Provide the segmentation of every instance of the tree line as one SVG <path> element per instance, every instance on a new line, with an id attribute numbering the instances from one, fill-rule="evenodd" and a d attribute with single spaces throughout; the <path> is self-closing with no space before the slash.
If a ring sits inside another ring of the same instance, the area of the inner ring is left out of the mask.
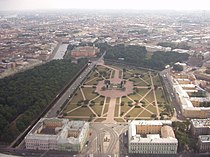
<path id="1" fill-rule="evenodd" d="M 0 79 L 0 115 L 0 141 L 3 142 L 8 143 L 12 141 L 22 132 L 27 128 L 30 124 L 55 97 L 61 90 L 75 75 L 85 64 L 87 61 L 83 59 L 76 64 L 71 63 L 71 60 L 55 60 L 26 71 L 24 72 L 15 74 L 15 75 Z"/>
<path id="2" fill-rule="evenodd" d="M 177 62 L 182 62 L 188 59 L 189 55 L 185 53 L 181 53 L 170 51 L 167 52 L 161 51 L 154 52 L 151 57 L 148 57 L 146 48 L 143 46 L 136 46 L 132 45 L 126 46 L 122 44 L 118 45 L 112 46 L 107 45 L 105 48 L 103 44 L 103 50 L 104 48 L 107 52 L 104 58 L 110 60 L 115 60 L 127 63 L 135 64 L 135 65 L 147 68 L 149 68 L 157 70 L 162 70 L 164 69 L 166 65 L 172 65 Z"/>

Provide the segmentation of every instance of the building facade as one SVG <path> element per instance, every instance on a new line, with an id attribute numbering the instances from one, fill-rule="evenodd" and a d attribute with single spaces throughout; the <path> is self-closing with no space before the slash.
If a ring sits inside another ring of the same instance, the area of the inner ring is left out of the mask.
<path id="1" fill-rule="evenodd" d="M 192 119 L 191 122 L 191 131 L 192 135 L 196 136 L 201 135 L 206 135 L 210 134 L 210 118 L 206 119 Z"/>
<path id="2" fill-rule="evenodd" d="M 173 76 L 168 76 L 170 77 L 169 79 L 173 88 L 175 95 L 176 99 L 180 105 L 182 115 L 188 118 L 210 118 L 210 107 L 200 107 L 200 103 L 205 102 L 205 101 L 208 102 L 210 101 L 206 98 L 198 97 L 191 97 L 190 95 L 193 93 L 199 92 L 198 91 L 196 87 L 188 77 L 184 75 L 178 75 L 179 74 Z"/>
<path id="3" fill-rule="evenodd" d="M 86 142 L 89 130 L 89 123 L 88 123 L 84 121 L 69 121 L 68 119 L 48 118 L 43 118 L 39 120 L 39 121 L 32 129 L 27 135 L 25 138 L 25 143 L 26 149 L 41 150 L 58 150 L 73 151 L 80 152 L 83 148 Z"/>
<path id="4" fill-rule="evenodd" d="M 199 152 L 201 153 L 206 152 L 210 152 L 210 135 L 200 135 L 198 138 L 198 144 Z"/>
<path id="5" fill-rule="evenodd" d="M 172 122 L 168 120 L 147 120 L 149 121 L 141 120 L 136 120 L 134 121 L 130 121 L 129 124 L 128 136 L 129 146 L 129 153 L 146 154 L 176 154 L 177 152 L 178 142 L 176 138 L 175 137 L 172 127 L 170 126 Z"/>

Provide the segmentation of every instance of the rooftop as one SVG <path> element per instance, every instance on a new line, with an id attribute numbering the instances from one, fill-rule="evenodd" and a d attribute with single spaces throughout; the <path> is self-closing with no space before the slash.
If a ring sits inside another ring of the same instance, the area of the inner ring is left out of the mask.
<path id="1" fill-rule="evenodd" d="M 58 140 L 58 142 L 63 143 L 61 142 L 76 143 L 80 140 L 80 136 L 83 136 L 83 130 L 88 127 L 88 123 L 84 121 L 70 121 L 67 119 L 49 118 L 42 118 L 33 128 L 28 134 L 25 138 L 28 139 L 34 139 L 41 140 L 39 139 L 46 140 Z"/>
<path id="2" fill-rule="evenodd" d="M 192 123 L 194 127 L 199 127 L 197 128 L 202 127 L 210 127 L 210 118 L 206 119 L 191 119 L 191 123 Z"/>
<path id="3" fill-rule="evenodd" d="M 205 142 L 210 142 L 210 135 L 201 135 L 198 137 L 200 141 Z"/>
<path id="4" fill-rule="evenodd" d="M 168 126 L 172 124 L 173 123 L 169 120 L 137 120 L 133 121 L 130 121 L 129 130 L 129 138 L 130 142 L 135 143 L 178 143 L 177 139 L 175 137 L 172 127 L 170 126 Z M 160 132 L 162 133 L 160 134 L 147 134 L 146 137 L 142 134 L 137 134 L 136 131 L 136 125 L 158 125 L 162 126 Z"/>

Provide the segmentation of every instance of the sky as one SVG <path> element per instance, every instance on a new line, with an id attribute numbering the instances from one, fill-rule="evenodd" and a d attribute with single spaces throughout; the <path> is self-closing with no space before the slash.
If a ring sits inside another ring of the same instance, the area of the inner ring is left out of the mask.
<path id="1" fill-rule="evenodd" d="M 33 10 L 54 9 L 125 9 L 146 10 L 210 10 L 210 0 L 0 0 L 0 11 L 7 10 Z"/>

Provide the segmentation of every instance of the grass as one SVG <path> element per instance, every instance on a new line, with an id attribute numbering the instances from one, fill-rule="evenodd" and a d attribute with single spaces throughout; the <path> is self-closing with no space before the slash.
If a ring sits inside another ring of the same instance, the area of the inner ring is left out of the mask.
<path id="1" fill-rule="evenodd" d="M 121 113 L 120 114 L 124 113 L 122 114 L 124 115 L 131 107 L 126 104 L 123 106 L 121 106 Z"/>
<path id="2" fill-rule="evenodd" d="M 96 97 L 98 95 L 93 93 L 91 93 L 95 91 L 95 89 L 90 87 L 84 87 L 86 88 L 82 88 L 84 94 L 86 98 L 86 99 L 90 100 Z"/>
<path id="3" fill-rule="evenodd" d="M 126 122 L 121 118 L 114 118 L 115 121 L 120 122 Z"/>
<path id="4" fill-rule="evenodd" d="M 98 104 L 94 104 L 96 105 L 90 107 L 96 112 L 98 116 L 101 116 L 101 113 L 103 106 L 102 106 Z"/>
<path id="5" fill-rule="evenodd" d="M 80 89 L 79 89 L 75 92 L 78 94 L 75 94 L 71 100 L 71 103 L 77 103 L 79 101 L 83 100 L 83 99 Z"/>
<path id="6" fill-rule="evenodd" d="M 112 78 L 114 78 L 115 72 L 115 70 L 112 70 L 111 77 Z"/>
<path id="7" fill-rule="evenodd" d="M 64 113 L 65 113 L 72 110 L 73 109 L 74 109 L 78 107 L 76 103 L 69 103 L 65 108 L 63 112 Z"/>
<path id="8" fill-rule="evenodd" d="M 93 122 L 101 122 L 106 120 L 106 118 L 98 118 Z"/>
<path id="9" fill-rule="evenodd" d="M 135 82 L 134 86 L 135 85 L 138 86 L 147 86 L 148 84 L 142 80 L 140 78 L 139 81 Z"/>
<path id="10" fill-rule="evenodd" d="M 87 107 L 82 107 L 66 115 L 69 116 L 79 116 L 77 117 L 84 116 L 89 116 L 93 114 L 91 110 Z"/>
<path id="11" fill-rule="evenodd" d="M 157 111 L 155 106 L 151 105 L 147 106 L 147 109 L 155 114 L 157 114 Z"/>
<path id="12" fill-rule="evenodd" d="M 116 98 L 116 104 L 119 104 L 120 100 L 120 98 Z"/>
<path id="13" fill-rule="evenodd" d="M 115 112 L 114 116 L 117 117 L 118 116 L 119 108 L 119 104 L 116 104 L 115 107 Z"/>
<path id="14" fill-rule="evenodd" d="M 134 94 L 128 96 L 130 97 L 130 98 L 134 100 L 140 100 L 141 98 L 141 96 L 137 94 L 132 95 Z"/>
<path id="15" fill-rule="evenodd" d="M 130 73 L 126 72 L 123 73 L 124 76 L 123 77 L 124 79 L 128 79 L 132 77 Z"/>
<path id="16" fill-rule="evenodd" d="M 132 108 L 128 106 L 128 102 L 132 102 L 133 99 L 134 100 L 139 100 L 150 90 L 148 85 L 151 85 L 151 81 L 150 79 L 149 72 L 145 70 L 137 69 L 128 69 L 123 73 L 125 79 L 126 78 L 135 81 L 134 85 L 141 86 L 146 86 L 149 88 L 138 88 L 138 93 L 129 95 L 129 96 L 132 100 L 131 100 L 127 97 L 125 97 L 121 98 L 121 102 L 124 102 L 124 106 L 120 106 L 120 98 L 117 98 L 116 101 L 115 109 L 114 113 L 115 117 L 118 117 L 119 109 L 121 107 L 121 110 L 120 115 L 123 111 L 123 115 L 129 110 Z M 145 103 L 145 107 L 153 113 L 147 111 L 140 107 L 141 108 L 133 108 L 126 116 L 129 120 L 130 119 L 137 117 L 137 119 L 150 119 L 151 115 L 157 113 L 156 108 L 153 104 L 149 104 L 149 103 L 154 102 L 154 95 L 152 89 L 142 101 Z M 98 97 L 97 99 L 98 94 L 94 93 L 95 89 L 96 88 L 88 87 L 81 88 L 86 98 L 86 99 L 90 100 L 95 98 L 94 103 L 95 101 L 95 105 L 90 107 L 96 112 L 97 116 L 104 116 L 100 114 L 102 111 L 103 105 L 99 105 L 103 101 L 105 101 L 105 97 Z M 106 71 L 107 75 L 107 77 L 114 77 L 115 71 L 106 67 L 101 66 L 97 66 L 97 69 L 94 71 L 90 73 L 88 78 L 85 82 L 86 85 L 91 85 L 98 84 L 98 80 L 102 78 L 96 75 L 97 74 L 96 70 L 100 72 Z M 77 95 L 73 96 L 70 102 L 66 107 L 63 112 L 64 113 L 65 113 L 74 109 L 78 107 L 77 105 L 78 101 L 84 100 L 83 99 L 82 94 L 80 90 L 76 90 Z M 80 116 L 88 116 L 93 115 L 92 111 L 87 107 L 82 107 L 70 113 L 69 112 L 68 116 L 78 116 L 78 118 L 73 118 L 75 119 L 85 119 L 85 118 L 80 118 Z M 164 111 L 165 107 L 164 108 L 164 104 L 166 104 L 166 101 L 164 97 L 163 89 L 156 89 L 155 91 L 157 99 L 157 100 L 161 105 L 162 103 L 162 107 L 159 107 L 160 112 Z M 154 84 L 155 85 L 162 88 L 159 76 L 155 73 L 151 72 Z M 107 98 L 105 103 L 104 109 L 104 113 L 101 113 L 105 115 L 108 111 L 109 106 L 110 98 Z M 136 73 L 144 75 L 142 79 L 140 78 L 131 78 L 131 77 L 131 76 Z M 105 117 L 96 119 L 95 122 L 101 122 L 105 120 L 107 115 Z M 115 118 L 115 121 L 120 122 L 124 122 L 123 118 Z M 122 76 L 122 67 L 119 75 Z M 142 80 L 144 80 L 149 83 L 147 84 Z M 139 115 L 138 117 L 139 113 L 141 113 L 140 116 Z M 86 118 L 88 121 L 90 119 Z M 93 119 L 95 118 L 94 116 Z"/>
<path id="17" fill-rule="evenodd" d="M 85 82 L 86 85 L 91 85 L 98 84 L 98 77 L 95 77 L 95 78 L 90 81 L 90 80 Z"/>
<path id="18" fill-rule="evenodd" d="M 158 101 L 158 102 L 162 102 L 165 103 L 166 101 L 164 97 L 164 94 L 162 89 L 158 89 L 154 92 L 156 93 L 156 97 Z"/>
<path id="19" fill-rule="evenodd" d="M 152 102 L 154 101 L 154 95 L 152 89 L 147 95 L 145 98 L 147 101 Z"/>
<path id="20" fill-rule="evenodd" d="M 126 106 L 128 102 L 132 102 L 131 101 L 129 98 L 125 97 L 126 98 L 121 98 L 121 102 L 124 102 L 125 104 Z"/>
<path id="21" fill-rule="evenodd" d="M 119 78 L 123 78 L 122 74 L 123 74 L 122 70 L 120 70 L 119 73 Z"/>
<path id="22" fill-rule="evenodd" d="M 107 113 L 108 111 L 109 103 L 106 103 L 104 109 L 104 113 L 103 114 Z"/>
<path id="23" fill-rule="evenodd" d="M 103 97 L 99 97 L 93 101 L 96 103 L 100 103 L 100 102 L 105 100 L 105 98 Z M 102 106 L 102 105 L 101 104 L 101 106 Z"/>
<path id="24" fill-rule="evenodd" d="M 145 110 L 140 114 L 139 118 L 140 117 L 151 117 L 152 114 Z"/>
<path id="25" fill-rule="evenodd" d="M 160 79 L 158 75 L 157 75 L 153 77 L 153 81 L 154 85 L 159 86 L 161 86 L 161 82 Z"/>
<path id="26" fill-rule="evenodd" d="M 134 86 L 135 84 L 136 83 L 137 83 L 141 80 L 138 78 L 134 78 L 134 77 L 128 80 L 134 82 Z"/>
<path id="27" fill-rule="evenodd" d="M 128 115 L 133 116 L 131 117 L 136 117 L 140 114 L 139 113 L 143 111 L 143 109 L 141 108 L 135 108 L 129 112 Z"/>

